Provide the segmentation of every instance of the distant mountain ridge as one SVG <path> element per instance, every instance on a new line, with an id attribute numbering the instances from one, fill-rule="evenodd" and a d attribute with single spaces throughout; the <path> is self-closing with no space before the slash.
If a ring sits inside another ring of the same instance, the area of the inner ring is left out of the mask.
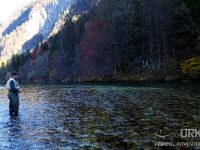
<path id="1" fill-rule="evenodd" d="M 47 39 L 52 30 L 53 30 L 54 26 L 59 19 L 59 18 L 64 11 L 68 10 L 73 2 L 72 0 L 44 0 L 42 1 L 38 0 L 36 1 L 32 1 L 31 3 L 17 11 L 6 21 L 0 26 L 0 63 L 8 61 L 12 56 L 13 54 L 25 52 L 29 49 L 36 47 L 41 41 Z"/>
<path id="2" fill-rule="evenodd" d="M 24 19 L 23 18 L 24 15 L 24 18 L 26 13 L 28 9 L 28 8 L 32 7 L 38 0 L 33 0 L 28 4 L 24 5 L 20 8 L 11 13 L 11 14 L 5 21 L 0 24 L 0 36 L 1 38 L 5 35 L 10 33 L 6 33 L 6 31 L 8 28 L 11 29 L 11 24 L 14 24 L 14 22 L 16 23 L 18 20 L 18 22 L 22 22 L 23 21 L 19 19 Z M 15 25 L 15 28 L 19 25 L 21 24 L 16 25 L 15 23 L 16 27 Z M 21 18 L 20 17 L 21 15 Z"/>

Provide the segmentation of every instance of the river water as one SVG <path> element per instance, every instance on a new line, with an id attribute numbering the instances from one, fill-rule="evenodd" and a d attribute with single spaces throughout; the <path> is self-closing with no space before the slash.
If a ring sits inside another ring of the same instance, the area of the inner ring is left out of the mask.
<path id="1" fill-rule="evenodd" d="M 155 147 L 155 142 L 182 141 L 192 142 L 200 140 L 197 138 L 181 138 L 179 134 L 179 130 L 189 128 L 194 129 L 199 128 L 200 118 L 200 85 L 176 85 L 172 84 L 164 85 L 99 85 L 35 85 L 23 86 L 20 95 L 20 108 L 19 117 L 15 119 L 9 118 L 8 108 L 9 102 L 7 96 L 7 91 L 4 89 L 0 89 L 0 149 L 90 149 L 166 149 L 180 149 L 185 147 Z M 197 149 L 197 147 L 186 147 L 186 149 Z"/>

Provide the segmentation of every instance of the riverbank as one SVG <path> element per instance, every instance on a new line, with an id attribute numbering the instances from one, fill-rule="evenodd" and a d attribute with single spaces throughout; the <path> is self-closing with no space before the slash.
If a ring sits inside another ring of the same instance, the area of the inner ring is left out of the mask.
<path id="1" fill-rule="evenodd" d="M 135 84 L 133 85 L 138 84 L 200 84 L 200 81 L 198 80 L 186 81 L 188 80 L 176 80 L 172 81 L 156 80 L 148 80 L 144 81 L 132 80 L 94 80 L 72 81 L 67 80 L 63 81 L 57 81 L 41 80 L 37 80 L 33 81 L 20 81 L 21 84 L 52 84 L 57 84 L 61 85 L 68 84 L 112 84 L 110 85 L 115 84 Z M 3 84 L 5 84 L 4 82 Z"/>
<path id="2" fill-rule="evenodd" d="M 188 76 L 187 79 L 184 75 L 180 74 L 173 74 L 167 75 L 159 74 L 147 73 L 143 73 L 141 74 L 127 75 L 123 74 L 115 76 L 105 77 L 79 77 L 67 78 L 59 80 L 55 80 L 47 79 L 43 80 L 39 79 L 28 80 L 25 82 L 32 83 L 61 83 L 65 84 L 72 83 L 92 83 L 96 82 L 103 83 L 200 83 L 200 76 L 193 77 L 189 78 Z"/>
<path id="3" fill-rule="evenodd" d="M 95 84 L 93 83 L 102 84 L 146 84 L 198 84 L 200 83 L 200 79 L 199 77 L 195 78 L 185 79 L 184 76 L 180 75 L 173 75 L 165 76 L 148 74 L 137 74 L 135 75 L 124 75 L 113 77 L 101 77 L 85 78 L 81 77 L 73 78 L 68 78 L 60 80 L 44 79 L 40 79 L 24 80 L 21 78 L 19 78 L 19 82 L 22 84 Z M 6 83 L 6 81 L 0 81 L 0 85 L 5 85 Z"/>

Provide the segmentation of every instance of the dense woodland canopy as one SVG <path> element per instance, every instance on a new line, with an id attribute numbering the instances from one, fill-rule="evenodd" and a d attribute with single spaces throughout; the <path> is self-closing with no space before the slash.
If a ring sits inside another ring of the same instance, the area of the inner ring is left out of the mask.
<path id="1" fill-rule="evenodd" d="M 5 80 L 9 73 L 14 70 L 19 72 L 19 79 L 25 81 L 80 81 L 102 80 L 109 81 L 118 80 L 133 81 L 171 81 L 198 80 L 200 75 L 200 0 L 156 0 L 152 1 L 146 0 L 102 0 L 98 3 L 91 0 L 77 0 L 77 2 L 71 9 L 69 14 L 64 17 L 65 22 L 63 27 L 56 33 L 51 36 L 47 41 L 42 41 L 35 50 L 19 55 L 14 55 L 8 64 L 2 64 L 0 72 L 1 81 Z"/>

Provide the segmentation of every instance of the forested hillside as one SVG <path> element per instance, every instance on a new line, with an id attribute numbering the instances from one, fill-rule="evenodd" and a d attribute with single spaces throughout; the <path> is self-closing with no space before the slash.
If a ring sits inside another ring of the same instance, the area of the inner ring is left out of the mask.
<path id="1" fill-rule="evenodd" d="M 26 53 L 14 55 L 9 63 L 1 65 L 0 75 L 1 81 L 5 80 L 9 73 L 14 70 L 19 72 L 19 79 L 25 81 L 56 81 L 60 82 L 71 81 L 160 81 L 174 81 L 199 80 L 200 76 L 200 0 L 156 0 L 152 1 L 146 0 L 100 0 L 96 1 L 92 0 L 77 0 L 76 4 L 72 5 L 70 9 L 65 11 L 57 24 L 56 24 L 52 33 L 49 39 L 40 42 L 36 49 L 32 49 Z"/>

